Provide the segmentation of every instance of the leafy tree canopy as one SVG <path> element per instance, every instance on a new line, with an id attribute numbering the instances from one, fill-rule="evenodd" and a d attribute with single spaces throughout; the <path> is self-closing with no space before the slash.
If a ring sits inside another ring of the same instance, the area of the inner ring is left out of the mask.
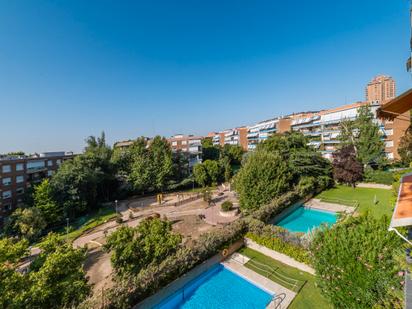
<path id="1" fill-rule="evenodd" d="M 112 251 L 111 261 L 114 268 L 118 274 L 133 273 L 137 273 L 143 268 L 152 263 L 158 263 L 171 254 L 175 252 L 182 240 L 181 236 L 172 232 L 171 222 L 162 220 L 157 218 L 143 220 L 136 228 L 125 226 L 121 227 L 109 235 L 104 249 Z"/>
<path id="2" fill-rule="evenodd" d="M 363 166 L 361 162 L 357 159 L 355 150 L 353 145 L 347 145 L 333 153 L 333 174 L 336 181 L 350 185 L 354 187 L 358 181 L 362 180 L 363 170 Z"/>
<path id="3" fill-rule="evenodd" d="M 402 253 L 402 240 L 394 233 L 388 232 L 387 228 L 389 223 L 388 218 L 384 217 L 379 220 L 368 214 L 357 217 L 351 217 L 346 222 L 334 226 L 330 229 L 319 230 L 312 243 L 311 251 L 313 255 L 313 264 L 316 271 L 318 284 L 324 294 L 336 308 L 376 308 L 380 307 L 391 308 L 402 308 L 402 304 L 395 295 L 394 290 L 400 291 L 403 278 L 398 276 L 399 266 L 397 259 Z"/>

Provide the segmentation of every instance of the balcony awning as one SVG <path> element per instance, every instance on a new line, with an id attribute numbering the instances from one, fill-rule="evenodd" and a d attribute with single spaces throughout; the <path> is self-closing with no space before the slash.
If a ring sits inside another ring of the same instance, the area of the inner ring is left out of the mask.
<path id="1" fill-rule="evenodd" d="M 400 95 L 392 100 L 384 104 L 377 109 L 377 113 L 378 117 L 391 120 L 412 109 L 412 89 L 409 90 Z"/>
<path id="2" fill-rule="evenodd" d="M 402 177 L 399 190 L 398 197 L 392 217 L 390 224 L 390 228 L 403 227 L 408 226 L 412 226 L 412 172 Z"/>

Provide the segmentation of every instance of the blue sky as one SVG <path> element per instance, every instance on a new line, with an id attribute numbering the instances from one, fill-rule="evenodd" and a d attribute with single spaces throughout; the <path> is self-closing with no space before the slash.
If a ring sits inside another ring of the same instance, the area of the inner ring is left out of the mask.
<path id="1" fill-rule="evenodd" d="M 105 131 L 110 143 L 118 140 L 158 134 L 168 136 L 175 133 L 198 134 L 243 125 L 297 111 L 322 109 L 364 99 L 364 87 L 373 76 L 383 72 L 396 78 L 398 94 L 410 88 L 411 76 L 405 70 L 405 62 L 408 56 L 410 32 L 407 0 L 285 1 L 281 0 L 263 1 L 199 1 L 105 1 L 101 0 L 75 1 L 14 1 L 0 0 L 0 153 L 17 150 L 33 152 L 60 150 L 81 151 L 85 137 Z"/>

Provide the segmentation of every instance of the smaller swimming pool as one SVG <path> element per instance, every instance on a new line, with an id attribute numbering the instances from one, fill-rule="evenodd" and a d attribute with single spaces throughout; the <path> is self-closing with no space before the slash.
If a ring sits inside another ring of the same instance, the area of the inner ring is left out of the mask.
<path id="1" fill-rule="evenodd" d="M 206 309 L 231 308 L 237 309 L 258 308 L 264 309 L 272 299 L 272 295 L 239 276 L 223 266 L 222 264 L 218 264 L 191 281 L 185 286 L 164 300 L 154 308 L 161 309 L 184 308 L 189 309 L 202 308 Z"/>
<path id="2" fill-rule="evenodd" d="M 293 232 L 301 232 L 306 233 L 313 229 L 325 224 L 329 226 L 334 225 L 337 221 L 337 213 L 331 212 L 309 208 L 301 206 L 276 223 L 276 225 L 283 227 Z"/>

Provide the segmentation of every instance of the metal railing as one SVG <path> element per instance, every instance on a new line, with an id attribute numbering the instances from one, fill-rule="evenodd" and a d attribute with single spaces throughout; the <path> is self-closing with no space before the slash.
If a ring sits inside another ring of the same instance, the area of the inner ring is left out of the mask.
<path id="1" fill-rule="evenodd" d="M 273 302 L 275 307 L 273 308 L 275 309 L 279 308 L 281 304 L 286 297 L 286 295 L 285 293 L 281 293 L 278 295 L 274 295 L 267 305 L 266 307 L 271 303 Z M 278 300 L 278 304 L 277 302 Z"/>

